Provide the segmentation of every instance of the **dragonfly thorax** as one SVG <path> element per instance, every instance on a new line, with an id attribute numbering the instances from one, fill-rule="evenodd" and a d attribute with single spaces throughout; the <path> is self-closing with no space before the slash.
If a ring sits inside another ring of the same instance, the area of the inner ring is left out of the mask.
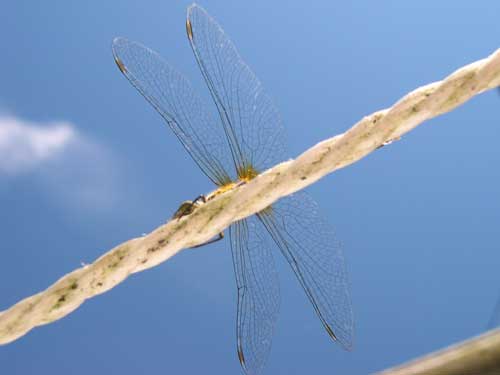
<path id="1" fill-rule="evenodd" d="M 178 209 L 175 212 L 172 217 L 174 219 L 179 219 L 183 217 L 191 214 L 196 208 L 219 195 L 231 190 L 248 182 L 257 176 L 258 174 L 257 170 L 253 166 L 249 164 L 237 169 L 238 177 L 238 181 L 234 182 L 229 182 L 221 186 L 217 189 L 209 194 L 205 195 L 201 195 L 194 200 L 193 201 L 189 200 L 182 202 Z"/>
<path id="2" fill-rule="evenodd" d="M 250 164 L 246 164 L 246 163 L 242 166 L 237 168 L 237 174 L 240 181 L 244 181 L 247 182 L 251 180 L 257 176 L 259 174 L 257 170 Z"/>

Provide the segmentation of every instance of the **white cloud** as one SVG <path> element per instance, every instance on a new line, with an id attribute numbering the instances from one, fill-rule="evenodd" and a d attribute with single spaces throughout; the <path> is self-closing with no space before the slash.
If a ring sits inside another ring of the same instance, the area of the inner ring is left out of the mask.
<path id="1" fill-rule="evenodd" d="M 118 187 L 120 178 L 116 159 L 108 149 L 95 140 L 80 133 L 75 125 L 67 121 L 58 121 L 42 123 L 24 120 L 15 116 L 0 114 L 0 187 L 16 183 L 27 184 L 31 187 L 43 191 L 50 200 L 67 209 L 80 212 L 85 211 L 98 212 L 109 211 L 115 207 L 121 198 Z"/>
<path id="2" fill-rule="evenodd" d="M 78 136 L 76 131 L 73 125 L 67 122 L 56 122 L 45 124 L 38 124 L 30 122 L 11 116 L 0 116 L 0 173 L 10 175 L 28 172 L 39 165 L 61 154 L 68 146 L 72 142 L 76 141 Z"/>

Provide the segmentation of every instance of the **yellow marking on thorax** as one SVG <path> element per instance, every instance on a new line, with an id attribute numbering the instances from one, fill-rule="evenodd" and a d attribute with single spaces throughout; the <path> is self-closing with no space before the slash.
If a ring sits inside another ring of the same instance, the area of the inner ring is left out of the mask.
<path id="1" fill-rule="evenodd" d="M 237 182 L 232 182 L 218 188 L 218 189 L 214 191 L 207 196 L 207 201 L 212 199 L 217 196 L 233 189 L 237 184 Z"/>
<path id="2" fill-rule="evenodd" d="M 242 168 L 239 168 L 237 172 L 238 176 L 238 180 L 234 182 L 230 182 L 220 187 L 208 195 L 207 196 L 207 201 L 212 199 L 219 195 L 231 190 L 240 185 L 247 183 L 257 176 L 258 172 L 250 165 Z"/>
<path id="3" fill-rule="evenodd" d="M 251 180 L 257 176 L 258 174 L 257 170 L 250 164 L 246 164 L 245 166 L 241 167 L 238 168 L 237 173 L 240 180 L 240 181 L 244 181 L 247 182 Z"/>

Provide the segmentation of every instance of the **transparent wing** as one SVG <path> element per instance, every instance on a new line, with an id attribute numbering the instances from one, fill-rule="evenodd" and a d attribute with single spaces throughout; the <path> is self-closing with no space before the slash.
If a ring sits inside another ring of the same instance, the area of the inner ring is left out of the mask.
<path id="1" fill-rule="evenodd" d="M 123 38 L 117 38 L 113 41 L 112 49 L 116 63 L 120 70 L 138 91 L 146 98 L 165 120 L 188 152 L 204 173 L 217 185 L 223 185 L 230 181 L 226 168 L 233 168 L 228 146 L 220 126 L 216 125 L 186 78 L 175 70 L 155 52 L 140 44 Z"/>
<path id="2" fill-rule="evenodd" d="M 263 367 L 269 355 L 274 328 L 279 308 L 279 285 L 267 233 L 254 215 L 247 219 L 239 221 L 230 226 L 230 239 L 238 292 L 237 319 L 237 349 L 240 362 L 246 374 L 258 374 Z"/>
<path id="3" fill-rule="evenodd" d="M 225 133 L 229 142 L 232 156 L 237 172 L 249 165 L 255 168 L 260 172 L 282 161 L 284 152 L 284 133 L 279 113 L 257 78 L 241 58 L 233 44 L 215 20 L 200 7 L 195 4 L 188 8 L 187 23 L 187 29 L 188 37 L 197 61 L 219 112 Z"/>
<path id="4" fill-rule="evenodd" d="M 493 329 L 499 326 L 500 326 L 500 297 L 497 301 L 496 305 L 492 314 L 490 318 L 490 320 L 487 327 L 489 329 Z"/>
<path id="5" fill-rule="evenodd" d="M 344 348 L 349 350 L 352 346 L 354 325 L 348 277 L 342 252 L 331 227 L 320 215 L 315 201 L 306 194 L 301 192 L 284 198 L 276 203 L 270 208 L 259 213 L 258 217 L 267 229 L 289 263 L 306 293 L 325 328 L 333 339 L 339 341 Z"/>

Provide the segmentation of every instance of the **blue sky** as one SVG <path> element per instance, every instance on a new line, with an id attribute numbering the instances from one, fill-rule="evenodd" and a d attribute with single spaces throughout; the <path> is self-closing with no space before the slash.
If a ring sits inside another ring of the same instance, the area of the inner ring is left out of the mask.
<path id="1" fill-rule="evenodd" d="M 188 1 L 30 2 L 21 0 L 2 4 L 0 79 L 0 138 L 9 142 L 0 143 L 0 310 L 44 288 L 69 271 L 91 261 L 116 244 L 158 227 L 174 212 L 180 202 L 211 190 L 211 182 L 200 172 L 159 117 L 120 74 L 113 61 L 110 46 L 114 36 L 124 36 L 150 46 L 189 78 L 205 99 L 209 99 L 185 35 L 185 11 Z M 395 143 L 308 188 L 334 226 L 345 251 L 351 278 L 356 327 L 354 351 L 346 352 L 331 342 L 280 254 L 276 254 L 281 283 L 281 311 L 266 374 L 364 374 L 394 365 L 484 331 L 500 295 L 498 227 L 500 181 L 498 152 L 500 99 L 494 91 L 475 98 L 453 112 L 430 121 Z M 219 21 L 274 99 L 287 130 L 290 158 L 322 140 L 344 131 L 364 115 L 386 107 L 415 87 L 438 80 L 467 63 L 485 57 L 500 47 L 499 2 L 384 2 L 226 2 L 206 1 L 200 4 Z M 135 275 L 113 290 L 90 301 L 64 320 L 36 329 L 18 341 L 0 348 L 0 372 L 7 374 L 41 374 L 134 373 L 234 374 L 240 371 L 235 349 L 236 291 L 228 242 L 223 241 L 196 251 L 186 251 L 154 269 Z"/>

